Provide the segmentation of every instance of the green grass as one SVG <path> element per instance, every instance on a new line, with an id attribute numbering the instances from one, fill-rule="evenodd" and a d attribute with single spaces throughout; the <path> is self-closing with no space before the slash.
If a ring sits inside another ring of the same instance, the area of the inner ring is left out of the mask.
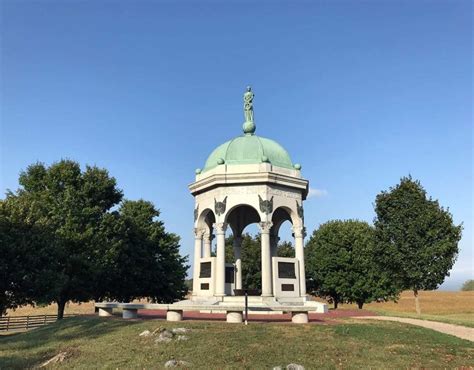
<path id="1" fill-rule="evenodd" d="M 304 365 L 306 369 L 321 368 L 358 368 L 362 367 L 391 368 L 423 367 L 434 368 L 450 368 L 474 365 L 474 349 L 470 342 L 422 328 L 391 322 L 355 323 L 346 322 L 338 325 L 296 325 L 288 323 L 252 323 L 248 326 L 218 322 L 186 321 L 179 323 L 171 323 L 161 320 L 145 320 L 127 321 L 117 318 L 75 317 L 30 332 L 0 337 L 0 368 L 21 368 L 34 367 L 64 350 L 73 354 L 60 367 L 99 368 L 161 368 L 168 359 L 186 360 L 196 368 L 208 369 L 223 368 L 271 369 L 275 366 L 296 363 Z M 152 330 L 160 326 L 168 328 L 179 327 L 191 328 L 188 341 L 155 344 L 153 338 L 144 338 L 137 335 L 145 329 Z"/>
<path id="2" fill-rule="evenodd" d="M 459 313 L 439 315 L 433 315 L 425 314 L 417 315 L 416 313 L 396 312 L 387 310 L 379 309 L 372 309 L 370 310 L 378 313 L 378 314 L 386 316 L 393 316 L 426 320 L 435 321 L 452 324 L 465 326 L 470 327 L 474 327 L 474 314 L 470 313 Z"/>

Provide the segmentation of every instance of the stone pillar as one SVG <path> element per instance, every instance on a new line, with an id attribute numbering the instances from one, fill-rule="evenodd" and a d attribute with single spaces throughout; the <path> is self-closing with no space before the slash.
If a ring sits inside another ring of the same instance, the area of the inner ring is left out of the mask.
<path id="1" fill-rule="evenodd" d="M 261 264 L 262 286 L 262 296 L 267 296 L 265 297 L 273 296 L 272 284 L 271 263 L 270 240 L 270 230 L 272 226 L 272 222 L 260 222 L 259 224 L 261 235 Z"/>
<path id="2" fill-rule="evenodd" d="M 295 323 L 300 324 L 304 324 L 309 322 L 308 312 L 293 312 L 291 313 L 292 317 L 292 322 Z"/>
<path id="3" fill-rule="evenodd" d="M 213 237 L 212 233 L 208 232 L 207 231 L 204 235 L 203 256 L 204 258 L 211 257 L 211 246 Z"/>
<path id="4" fill-rule="evenodd" d="M 306 286 L 305 275 L 304 252 L 304 248 L 305 226 L 294 226 L 292 229 L 294 234 L 295 244 L 295 256 L 298 261 L 299 267 L 300 289 L 300 296 L 306 296 Z"/>
<path id="5" fill-rule="evenodd" d="M 200 264 L 201 258 L 202 238 L 204 233 L 204 229 L 195 228 L 194 231 L 195 236 L 194 251 L 194 256 L 193 279 L 193 288 L 192 295 L 194 296 L 198 295 L 199 287 L 199 280 Z"/>
<path id="6" fill-rule="evenodd" d="M 229 323 L 242 323 L 243 321 L 243 315 L 242 311 L 227 311 L 226 314 L 226 321 Z"/>
<path id="7" fill-rule="evenodd" d="M 235 289 L 242 289 L 242 272 L 241 253 L 241 249 L 242 237 L 240 236 L 234 236 L 233 244 L 233 248 L 235 260 L 235 267 L 236 271 L 235 278 Z"/>
<path id="8" fill-rule="evenodd" d="M 215 288 L 215 296 L 225 296 L 225 232 L 227 227 L 227 223 L 216 223 L 212 226 L 214 226 L 216 238 L 217 246 L 216 257 L 216 265 Z"/>
<path id="9" fill-rule="evenodd" d="M 183 311 L 181 310 L 172 310 L 174 311 L 168 310 L 167 313 L 167 321 L 182 321 L 183 317 Z"/>

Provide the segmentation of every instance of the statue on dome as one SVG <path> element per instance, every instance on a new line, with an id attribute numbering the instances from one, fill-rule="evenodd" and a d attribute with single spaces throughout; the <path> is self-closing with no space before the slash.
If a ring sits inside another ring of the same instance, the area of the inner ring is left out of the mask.
<path id="1" fill-rule="evenodd" d="M 252 122 L 254 121 L 253 108 L 253 101 L 254 95 L 252 91 L 250 85 L 249 87 L 248 85 L 247 90 L 244 94 L 244 112 L 245 122 Z"/>

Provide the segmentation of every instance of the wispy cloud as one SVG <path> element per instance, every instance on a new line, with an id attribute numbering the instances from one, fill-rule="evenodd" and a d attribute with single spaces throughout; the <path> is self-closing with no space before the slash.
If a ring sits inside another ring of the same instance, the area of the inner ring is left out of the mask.
<path id="1" fill-rule="evenodd" d="M 323 189 L 310 188 L 308 194 L 308 198 L 312 198 L 313 197 L 317 198 L 326 196 L 328 194 L 327 190 Z"/>

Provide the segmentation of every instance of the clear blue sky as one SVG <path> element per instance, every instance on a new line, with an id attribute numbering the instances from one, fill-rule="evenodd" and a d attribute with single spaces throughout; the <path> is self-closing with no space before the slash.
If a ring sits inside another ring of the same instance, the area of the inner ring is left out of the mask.
<path id="1" fill-rule="evenodd" d="M 472 36 L 471 1 L 441 1 L 233 2 L 85 1 L 2 1 L 1 5 L 1 192 L 17 188 L 18 172 L 37 160 L 49 164 L 64 157 L 109 169 L 128 199 L 143 198 L 155 202 L 168 229 L 182 236 L 182 254 L 192 253 L 193 200 L 186 186 L 194 180 L 194 169 L 201 166 L 214 147 L 240 133 L 243 119 L 241 97 L 247 84 L 254 86 L 257 134 L 279 141 L 290 153 L 294 162 L 300 162 L 315 194 L 306 203 L 306 224 L 310 232 L 321 223 L 334 218 L 358 218 L 372 222 L 375 194 L 397 183 L 401 176 L 410 174 L 422 182 L 429 194 L 451 209 L 456 223 L 465 222 L 460 257 L 444 287 L 457 287 L 463 280 L 474 277 L 473 267 Z"/>

